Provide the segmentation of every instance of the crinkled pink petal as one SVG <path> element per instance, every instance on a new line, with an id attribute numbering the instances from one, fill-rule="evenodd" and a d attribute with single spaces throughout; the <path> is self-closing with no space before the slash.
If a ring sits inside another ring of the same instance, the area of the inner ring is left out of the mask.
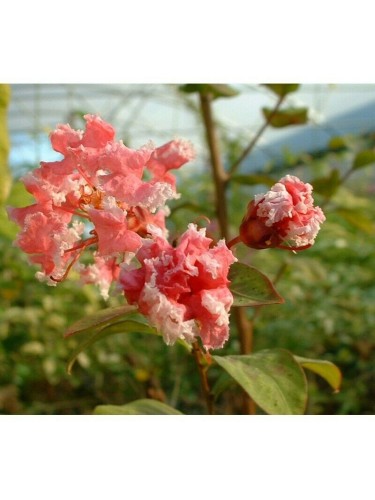
<path id="1" fill-rule="evenodd" d="M 80 189 L 85 183 L 84 179 L 77 173 L 69 174 L 62 174 L 52 168 L 53 164 L 45 164 L 40 168 L 33 171 L 25 175 L 22 179 L 27 190 L 35 197 L 38 202 L 42 203 L 51 200 L 55 206 L 68 206 L 73 209 L 76 208 L 80 195 Z"/>
<path id="2" fill-rule="evenodd" d="M 98 116 L 88 114 L 83 117 L 86 121 L 86 128 L 83 134 L 82 143 L 84 147 L 100 148 L 105 146 L 110 141 L 114 140 L 115 135 L 115 131 L 113 127 Z"/>
<path id="3" fill-rule="evenodd" d="M 57 126 L 56 130 L 50 133 L 50 138 L 51 144 L 54 150 L 61 153 L 65 155 L 69 148 L 73 148 L 77 147 L 81 144 L 83 135 L 82 131 L 77 131 L 71 128 L 69 124 L 62 124 Z"/>
<path id="4" fill-rule="evenodd" d="M 140 296 L 141 293 L 145 284 L 145 272 L 144 268 L 135 269 L 130 266 L 122 266 L 119 277 L 119 282 L 126 295 L 127 300 L 129 304 L 135 304 L 139 302 Z"/>
<path id="5" fill-rule="evenodd" d="M 158 257 L 162 254 L 169 253 L 173 254 L 173 248 L 167 240 L 161 229 L 154 226 L 149 227 L 150 234 L 152 238 L 143 239 L 142 245 L 138 251 L 136 257 L 142 265 L 146 259 L 152 259 Z"/>
<path id="6" fill-rule="evenodd" d="M 291 244 L 297 247 L 312 245 L 320 229 L 320 225 L 325 221 L 325 217 L 320 207 L 314 207 L 304 214 L 295 214 L 289 221 L 288 219 L 283 226 L 282 222 L 277 225 L 279 231 L 284 237 L 286 242 L 291 242 Z"/>
<path id="7" fill-rule="evenodd" d="M 125 201 L 131 205 L 138 206 L 146 208 L 152 212 L 155 212 L 159 208 L 164 206 L 166 201 L 170 199 L 177 199 L 180 195 L 176 193 L 168 183 L 162 182 L 152 183 L 154 182 L 142 182 L 135 191 L 127 196 Z"/>
<path id="8" fill-rule="evenodd" d="M 221 348 L 227 340 L 229 335 L 229 312 L 233 302 L 233 297 L 230 291 L 227 287 L 220 287 L 215 289 L 203 290 L 190 298 L 188 306 L 190 313 L 200 324 L 200 335 L 203 344 L 206 349 L 214 349 Z"/>
<path id="9" fill-rule="evenodd" d="M 28 230 L 24 227 L 25 225 L 25 221 L 29 216 L 41 213 L 46 216 L 46 220 L 47 219 L 52 216 L 54 221 L 58 221 L 64 224 L 66 224 L 70 222 L 72 218 L 72 214 L 57 208 L 53 207 L 50 201 L 48 202 L 39 204 L 35 204 L 24 207 L 17 208 L 13 207 L 7 207 L 7 210 L 10 220 L 12 220 L 22 227 L 23 230 Z"/>
<path id="10" fill-rule="evenodd" d="M 99 286 L 100 292 L 103 298 L 107 300 L 109 296 L 109 289 L 113 281 L 118 280 L 119 268 L 115 257 L 109 258 L 104 258 L 94 253 L 94 263 L 86 266 L 82 266 L 79 270 L 82 283 L 87 284 L 94 284 Z"/>
<path id="11" fill-rule="evenodd" d="M 224 240 L 220 240 L 214 248 L 211 248 L 206 252 L 197 257 L 196 265 L 199 270 L 199 275 L 191 280 L 191 286 L 193 290 L 202 288 L 207 289 L 216 288 L 221 286 L 225 286 L 229 285 L 228 274 L 230 266 L 237 260 L 226 245 Z"/>
<path id="12" fill-rule="evenodd" d="M 170 299 L 162 293 L 156 288 L 146 283 L 141 293 L 139 304 L 139 310 L 148 317 L 150 321 L 163 335 L 164 340 L 168 345 L 172 345 L 179 339 L 184 339 L 191 342 L 198 333 L 198 329 L 196 323 L 192 320 L 185 320 L 185 306 L 177 302 Z"/>
<path id="13" fill-rule="evenodd" d="M 136 194 L 137 190 L 141 187 L 143 183 L 140 178 L 130 173 L 125 177 L 119 174 L 110 174 L 104 175 L 100 177 L 100 186 L 103 191 L 108 195 L 115 197 L 119 201 L 125 202 L 130 205 L 139 205 L 136 201 Z"/>
<path id="14" fill-rule="evenodd" d="M 22 228 L 15 243 L 27 254 L 31 254 L 30 261 L 41 264 L 44 274 L 48 276 L 53 274 L 55 278 L 59 278 L 64 274 L 66 265 L 73 255 L 69 254 L 64 252 L 73 247 L 80 238 L 83 231 L 83 224 L 77 223 L 73 223 L 73 227 L 68 227 L 68 223 L 73 215 L 60 210 L 51 210 L 49 204 L 43 205 L 36 204 L 23 208 L 11 208 L 8 210 L 10 218 L 19 224 Z"/>
<path id="15" fill-rule="evenodd" d="M 125 177 L 130 172 L 136 175 L 140 178 L 142 177 L 145 166 L 153 151 L 153 148 L 145 146 L 137 150 L 134 150 L 127 147 L 121 142 L 112 142 L 107 144 L 100 154 L 100 168 L 109 172 L 121 174 Z"/>
<path id="16" fill-rule="evenodd" d="M 195 158 L 195 152 L 192 144 L 188 141 L 177 139 L 178 140 L 173 140 L 157 148 L 152 154 L 150 159 L 147 164 L 147 166 L 153 173 L 156 178 L 167 182 L 165 175 L 168 170 L 181 168 L 181 166 Z M 171 180 L 175 178 L 172 177 L 167 177 Z"/>
<path id="17" fill-rule="evenodd" d="M 105 256 L 120 252 L 134 252 L 138 250 L 142 244 L 142 240 L 140 236 L 134 232 L 129 230 L 126 219 L 126 215 L 121 209 L 117 207 L 119 209 L 105 210 L 101 210 L 92 208 L 88 209 L 88 213 L 92 222 L 93 222 L 98 238 L 98 247 L 100 255 Z"/>

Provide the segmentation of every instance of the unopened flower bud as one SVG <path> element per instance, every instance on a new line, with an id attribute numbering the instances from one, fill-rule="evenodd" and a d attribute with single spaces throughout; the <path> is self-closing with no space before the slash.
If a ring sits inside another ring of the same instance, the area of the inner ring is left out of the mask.
<path id="1" fill-rule="evenodd" d="M 303 182 L 295 176 L 287 175 L 274 185 L 266 194 L 256 195 L 254 200 L 248 204 L 247 211 L 240 226 L 240 234 L 238 239 L 248 246 L 255 249 L 276 248 L 291 250 L 303 250 L 312 246 L 322 223 L 326 220 L 321 208 L 313 206 L 314 201 L 312 197 L 312 185 Z"/>

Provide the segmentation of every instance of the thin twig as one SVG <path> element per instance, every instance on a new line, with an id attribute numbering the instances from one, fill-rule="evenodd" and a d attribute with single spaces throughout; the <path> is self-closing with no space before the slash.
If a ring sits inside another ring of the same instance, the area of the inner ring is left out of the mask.
<path id="1" fill-rule="evenodd" d="M 208 366 L 201 362 L 205 356 L 200 347 L 198 341 L 194 341 L 192 345 L 192 353 L 197 365 L 200 377 L 202 390 L 204 396 L 206 401 L 207 410 L 209 415 L 214 415 L 213 397 L 211 393 L 207 376 L 207 370 Z"/>
<path id="2" fill-rule="evenodd" d="M 233 175 L 239 167 L 245 158 L 250 154 L 260 138 L 269 125 L 272 119 L 279 109 L 286 95 L 281 95 L 278 99 L 274 109 L 272 111 L 268 116 L 265 122 L 261 127 L 237 160 L 233 163 L 229 169 L 229 175 Z"/>

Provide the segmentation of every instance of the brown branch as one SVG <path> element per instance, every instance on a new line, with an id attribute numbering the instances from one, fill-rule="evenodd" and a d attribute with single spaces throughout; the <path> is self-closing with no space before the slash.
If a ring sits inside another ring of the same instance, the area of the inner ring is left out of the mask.
<path id="1" fill-rule="evenodd" d="M 211 162 L 215 191 L 217 216 L 219 223 L 221 234 L 228 242 L 229 239 L 228 210 L 226 192 L 228 186 L 229 176 L 225 171 L 221 159 L 215 125 L 212 112 L 212 97 L 208 94 L 201 92 L 200 96 L 201 110 L 205 127 L 207 141 L 210 153 Z M 234 312 L 234 316 L 241 345 L 241 354 L 249 354 L 252 349 L 252 327 L 248 320 L 245 310 L 241 308 L 233 308 Z M 244 393 L 243 406 L 243 412 L 246 414 L 255 414 L 255 405 L 248 395 Z M 231 244 L 235 244 L 232 239 Z"/>
<path id="2" fill-rule="evenodd" d="M 205 127 L 207 143 L 209 147 L 212 171 L 215 188 L 215 201 L 216 211 L 220 227 L 221 236 L 228 240 L 228 218 L 226 196 L 226 187 L 228 179 L 228 176 L 224 169 L 219 150 L 218 141 L 215 126 L 213 119 L 211 105 L 212 98 L 210 94 L 201 92 L 200 97 L 201 111 Z"/>

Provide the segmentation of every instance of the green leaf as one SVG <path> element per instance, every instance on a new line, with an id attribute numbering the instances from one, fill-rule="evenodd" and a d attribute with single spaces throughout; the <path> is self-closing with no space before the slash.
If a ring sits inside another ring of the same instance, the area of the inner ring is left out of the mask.
<path id="1" fill-rule="evenodd" d="M 229 287 L 234 299 L 233 306 L 258 306 L 272 304 L 280 304 L 284 302 L 284 299 L 280 296 L 267 276 L 266 276 L 257 269 L 242 263 L 236 262 L 231 265 L 228 278 L 231 282 Z"/>
<path id="2" fill-rule="evenodd" d="M 363 150 L 357 154 L 354 160 L 352 168 L 354 170 L 365 167 L 375 162 L 375 151 L 371 150 Z"/>
<path id="3" fill-rule="evenodd" d="M 335 151 L 341 151 L 348 148 L 348 146 L 346 141 L 343 137 L 337 136 L 335 136 L 331 138 L 328 143 L 328 148 Z"/>
<path id="4" fill-rule="evenodd" d="M 370 235 L 374 235 L 375 229 L 374 221 L 370 218 L 363 214 L 363 210 L 358 210 L 343 208 L 338 208 L 334 211 L 353 226 L 357 228 Z"/>
<path id="5" fill-rule="evenodd" d="M 8 164 L 8 158 L 10 146 L 7 122 L 8 107 L 10 99 L 10 86 L 7 84 L 0 84 L 0 180 L 1 178 L 0 187 L 0 205 L 3 205 L 7 198 L 8 197 L 11 185 L 11 176 Z"/>
<path id="6" fill-rule="evenodd" d="M 125 306 L 114 307 L 101 310 L 94 314 L 83 318 L 79 320 L 72 325 L 68 328 L 64 335 L 65 338 L 73 335 L 78 333 L 82 333 L 88 330 L 95 328 L 103 327 L 110 324 L 115 320 L 127 314 L 135 312 L 138 309 L 134 306 L 125 305 Z"/>
<path id="7" fill-rule="evenodd" d="M 231 177 L 231 181 L 243 185 L 257 185 L 262 184 L 271 187 L 278 181 L 266 175 L 262 174 L 251 174 L 247 175 L 239 174 L 240 175 L 235 175 Z"/>
<path id="8" fill-rule="evenodd" d="M 342 382 L 342 376 L 341 372 L 337 366 L 331 362 L 324 360 L 304 358 L 298 356 L 294 356 L 294 358 L 302 367 L 311 371 L 319 375 L 327 381 L 334 390 L 335 392 L 339 392 L 340 387 Z"/>
<path id="9" fill-rule="evenodd" d="M 262 108 L 263 115 L 267 121 L 269 121 L 270 125 L 276 128 L 282 128 L 287 126 L 296 125 L 301 125 L 306 123 L 308 119 L 308 108 L 289 108 L 275 112 L 273 109 L 267 108 Z"/>
<path id="10" fill-rule="evenodd" d="M 115 334 L 130 333 L 143 333 L 159 335 L 156 329 L 144 323 L 130 319 L 129 320 L 121 321 L 117 323 L 111 323 L 101 328 L 92 330 L 92 329 L 81 330 L 80 333 L 81 342 L 69 357 L 67 365 L 67 371 L 70 375 L 75 362 L 80 353 L 98 341 Z"/>
<path id="11" fill-rule="evenodd" d="M 236 384 L 236 381 L 226 372 L 222 372 L 220 376 L 219 376 L 214 384 L 211 389 L 211 393 L 214 399 L 215 402 L 221 394 L 232 387 Z"/>
<path id="12" fill-rule="evenodd" d="M 93 414 L 96 415 L 182 415 L 182 413 L 170 406 L 157 400 L 147 399 L 140 399 L 122 406 L 110 405 L 100 405 L 95 408 Z"/>
<path id="13" fill-rule="evenodd" d="M 212 356 L 218 365 L 228 372 L 249 395 L 259 407 L 269 414 L 276 415 L 299 415 L 305 412 L 307 400 L 307 383 L 305 375 L 302 369 L 289 351 L 283 349 L 262 350 L 252 355 Z"/>
<path id="14" fill-rule="evenodd" d="M 266 87 L 279 96 L 282 97 L 290 93 L 297 91 L 300 85 L 298 84 L 262 84 Z"/>
<path id="15" fill-rule="evenodd" d="M 179 87 L 179 90 L 185 93 L 196 93 L 210 94 L 214 99 L 222 97 L 226 98 L 235 96 L 239 94 L 237 90 L 230 86 L 226 84 L 186 84 Z"/>
<path id="16" fill-rule="evenodd" d="M 338 169 L 333 169 L 328 176 L 324 177 L 320 177 L 313 180 L 311 183 L 314 189 L 314 191 L 327 197 L 331 197 L 337 190 L 340 185 L 341 181 L 340 177 L 340 173 Z"/>

